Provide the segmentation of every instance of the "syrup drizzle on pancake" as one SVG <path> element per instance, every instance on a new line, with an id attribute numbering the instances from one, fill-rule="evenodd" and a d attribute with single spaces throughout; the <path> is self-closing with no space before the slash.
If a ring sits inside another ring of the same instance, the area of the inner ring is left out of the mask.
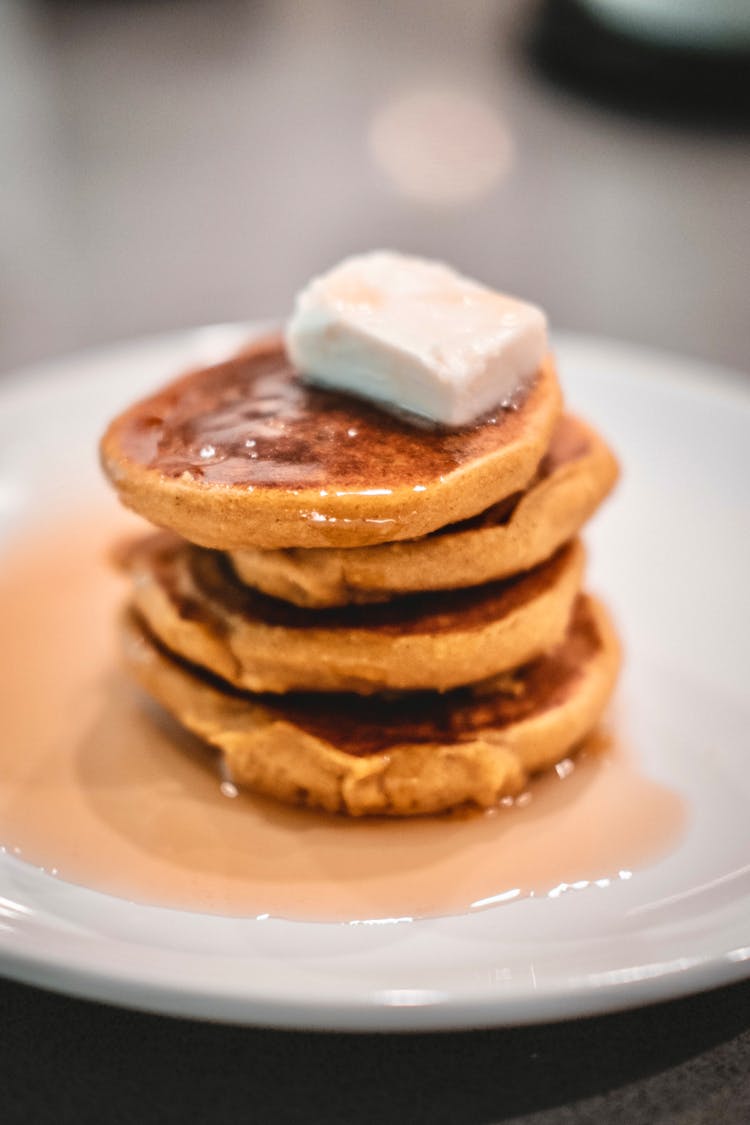
<path id="1" fill-rule="evenodd" d="M 336 494 L 387 495 L 394 487 L 411 486 L 416 492 L 465 463 L 494 451 L 502 441 L 512 440 L 521 423 L 517 411 L 534 383 L 533 379 L 511 406 L 501 406 L 469 426 L 449 430 L 410 416 L 402 418 L 347 394 L 313 387 L 301 381 L 279 344 L 265 350 L 253 350 L 224 363 L 184 377 L 132 409 L 118 421 L 121 446 L 127 457 L 170 478 L 187 475 L 209 483 L 284 489 L 323 487 L 335 481 Z M 378 467 L 378 481 L 373 488 L 373 465 Z"/>
<path id="2" fill-rule="evenodd" d="M 142 902 L 242 916 L 278 916 L 308 920 L 408 919 L 480 909 L 534 895 L 557 897 L 571 889 L 587 893 L 647 866 L 674 846 L 684 824 L 685 810 L 679 797 L 642 775 L 618 741 L 604 754 L 593 743 L 585 756 L 536 781 L 521 800 L 488 813 L 405 821 L 353 821 L 290 808 L 243 793 L 233 796 L 231 776 L 222 775 L 214 755 L 148 704 L 116 669 L 114 617 L 125 590 L 107 556 L 117 535 L 134 530 L 136 520 L 108 509 L 62 520 L 59 525 L 24 537 L 0 561 L 0 615 L 8 639 L 3 653 L 4 723 L 0 754 L 0 846 L 66 880 Z"/>

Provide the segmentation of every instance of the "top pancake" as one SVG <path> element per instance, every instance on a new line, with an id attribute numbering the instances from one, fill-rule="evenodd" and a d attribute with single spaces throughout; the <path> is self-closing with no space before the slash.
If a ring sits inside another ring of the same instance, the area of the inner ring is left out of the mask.
<path id="1" fill-rule="evenodd" d="M 540 463 L 561 410 L 561 397 L 552 359 L 548 356 L 532 380 L 520 391 L 514 409 L 500 409 L 467 427 L 449 430 L 389 413 L 355 397 L 306 385 L 289 362 L 279 336 L 259 340 L 228 362 L 187 374 L 127 410 L 111 423 L 101 443 L 102 466 L 125 504 L 149 520 L 194 542 L 212 548 L 358 546 L 421 536 L 447 524 L 466 519 L 527 486 Z"/>

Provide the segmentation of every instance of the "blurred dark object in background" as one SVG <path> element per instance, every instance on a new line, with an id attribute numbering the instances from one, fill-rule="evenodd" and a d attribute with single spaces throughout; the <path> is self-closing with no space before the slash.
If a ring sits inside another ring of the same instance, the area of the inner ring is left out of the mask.
<path id="1" fill-rule="evenodd" d="M 282 317 L 303 281 L 350 252 L 384 245 L 452 262 L 463 272 L 541 303 L 559 328 L 638 341 L 745 369 L 750 349 L 748 294 L 750 162 L 748 135 L 720 128 L 686 129 L 634 114 L 614 114 L 599 100 L 568 95 L 531 66 L 525 49 L 532 21 L 542 57 L 596 68 L 598 90 L 653 102 L 647 78 L 620 77 L 599 39 L 575 22 L 585 4 L 528 0 L 384 0 L 100 0 L 0 2 L 0 370 L 111 341 L 182 326 Z M 712 22 L 719 10 L 750 14 L 746 0 L 586 0 L 591 9 L 688 12 Z M 687 79 L 669 79 L 682 112 L 697 92 L 701 116 L 714 99 L 689 67 Z M 746 93 L 741 89 L 722 117 L 732 119 Z M 664 52 L 636 51 L 639 67 Z"/>
<path id="2" fill-rule="evenodd" d="M 619 25 L 599 17 L 592 6 L 579 0 L 543 0 L 528 30 L 526 49 L 541 74 L 565 87 L 616 108 L 642 116 L 668 120 L 673 123 L 731 129 L 746 129 L 750 123 L 750 47 L 744 36 L 707 38 L 651 35 L 646 24 L 640 29 L 634 18 L 631 25 Z M 705 0 L 708 10 L 714 0 Z"/>

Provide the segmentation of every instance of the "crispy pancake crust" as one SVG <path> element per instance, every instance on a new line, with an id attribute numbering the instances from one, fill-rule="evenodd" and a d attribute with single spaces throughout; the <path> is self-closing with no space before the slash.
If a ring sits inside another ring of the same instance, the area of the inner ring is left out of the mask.
<path id="1" fill-rule="evenodd" d="M 443 525 L 468 518 L 529 484 L 544 453 L 561 409 L 561 397 L 552 357 L 548 355 L 513 410 L 501 410 L 457 431 L 420 425 L 347 395 L 307 386 L 291 367 L 278 336 L 258 341 L 229 362 L 188 374 L 128 409 L 111 423 L 101 442 L 102 465 L 124 504 L 154 523 L 201 545 L 227 550 L 248 547 L 352 547 L 425 535 Z"/>
<path id="2" fill-rule="evenodd" d="M 407 596 L 384 604 L 321 610 L 302 609 L 255 592 L 237 580 L 223 554 L 193 546 L 167 532 L 147 537 L 134 546 L 125 561 L 134 578 L 133 603 L 155 636 L 170 650 L 241 688 L 257 692 L 346 691 L 365 694 L 387 690 L 447 689 L 486 678 L 530 660 L 561 643 L 582 578 L 585 552 L 576 540 L 538 568 L 505 581 L 464 590 Z"/>
<path id="3" fill-rule="evenodd" d="M 497 580 L 540 564 L 577 533 L 614 485 L 618 474 L 617 460 L 603 440 L 579 419 L 568 416 L 559 421 L 537 476 L 525 493 L 496 505 L 468 522 L 441 529 L 422 539 L 357 548 L 264 550 L 255 547 L 232 553 L 233 568 L 244 582 L 265 592 L 304 607 L 323 607 L 385 600 L 393 594 L 465 587 Z"/>
<path id="4" fill-rule="evenodd" d="M 123 647 L 127 666 L 143 688 L 184 725 L 223 753 L 235 783 L 285 801 L 353 815 L 382 814 L 405 816 L 437 812 L 468 803 L 490 808 L 502 797 L 522 791 L 530 775 L 552 765 L 571 752 L 599 720 L 614 687 L 620 652 L 612 625 L 602 606 L 584 596 L 578 599 L 566 637 L 556 651 L 511 675 L 445 696 L 407 697 L 395 700 L 348 697 L 261 697 L 235 692 L 170 656 L 155 642 L 136 614 L 128 611 L 123 620 Z"/>

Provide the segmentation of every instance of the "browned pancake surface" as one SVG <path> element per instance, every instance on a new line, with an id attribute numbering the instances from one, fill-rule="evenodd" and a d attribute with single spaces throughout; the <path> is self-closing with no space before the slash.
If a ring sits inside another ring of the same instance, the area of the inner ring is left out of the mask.
<path id="1" fill-rule="evenodd" d="M 133 407 L 120 420 L 118 436 L 121 452 L 129 459 L 170 478 L 180 478 L 184 472 L 207 483 L 268 488 L 307 489 L 316 486 L 356 492 L 415 485 L 443 476 L 515 439 L 520 431 L 520 410 L 534 381 L 519 394 L 516 410 L 499 408 L 466 427 L 450 430 L 428 424 L 412 416 L 400 417 L 346 394 L 312 387 L 301 380 L 280 345 L 269 350 L 249 351 L 225 363 L 184 376 L 159 393 Z"/>

